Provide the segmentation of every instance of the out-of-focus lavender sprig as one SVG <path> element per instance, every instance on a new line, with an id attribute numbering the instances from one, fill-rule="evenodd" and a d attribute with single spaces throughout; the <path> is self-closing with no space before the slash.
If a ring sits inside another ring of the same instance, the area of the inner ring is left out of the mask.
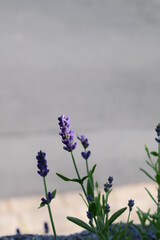
<path id="1" fill-rule="evenodd" d="M 37 162 L 37 166 L 39 170 L 40 171 L 37 171 L 40 176 L 43 177 L 44 177 L 48 174 L 49 170 L 47 167 L 47 160 L 45 159 L 46 155 L 46 153 L 41 151 L 41 149 L 38 153 L 37 157 L 36 155 Z"/>
<path id="2" fill-rule="evenodd" d="M 114 177 L 110 176 L 109 175 L 108 182 L 104 184 L 104 190 L 107 194 L 109 191 L 112 187 L 113 178 Z"/>
<path id="3" fill-rule="evenodd" d="M 47 205 L 50 219 L 52 227 L 54 238 L 56 240 L 58 240 L 53 219 L 51 210 L 50 205 L 51 200 L 55 197 L 56 193 L 56 191 L 55 189 L 52 193 L 47 191 L 47 186 L 45 177 L 46 177 L 49 171 L 49 169 L 47 167 L 47 161 L 45 157 L 46 157 L 46 153 L 41 151 L 39 151 L 37 157 L 36 155 L 37 162 L 37 166 L 39 170 L 37 171 L 40 176 L 44 178 L 43 179 L 45 194 L 46 198 L 41 198 L 41 203 L 39 208 L 44 207 L 46 205 Z"/>
<path id="4" fill-rule="evenodd" d="M 129 211 L 131 212 L 134 205 L 134 200 L 130 199 L 128 202 Z"/>
<path id="5" fill-rule="evenodd" d="M 45 234 L 48 234 L 49 232 L 49 227 L 47 222 L 44 222 L 44 230 Z"/>
<path id="6" fill-rule="evenodd" d="M 77 144 L 77 142 L 74 142 L 74 130 L 70 130 L 70 118 L 68 117 L 64 114 L 58 118 L 59 123 L 58 123 L 60 127 L 60 132 L 59 134 L 62 138 L 62 142 L 65 146 L 63 147 L 65 151 L 71 152 L 76 148 Z"/>

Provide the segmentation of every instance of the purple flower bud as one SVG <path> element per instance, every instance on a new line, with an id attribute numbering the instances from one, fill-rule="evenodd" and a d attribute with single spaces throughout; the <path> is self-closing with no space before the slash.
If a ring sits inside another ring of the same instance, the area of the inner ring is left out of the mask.
<path id="1" fill-rule="evenodd" d="M 104 191 L 107 193 L 112 186 L 113 185 L 109 183 L 105 183 L 107 184 L 104 184 Z"/>
<path id="2" fill-rule="evenodd" d="M 157 132 L 157 136 L 160 136 L 160 123 L 159 123 L 156 128 L 155 131 Z"/>
<path id="3" fill-rule="evenodd" d="M 44 199 L 46 198 L 41 198 L 41 200 L 43 203 L 48 204 L 48 200 Z"/>
<path id="4" fill-rule="evenodd" d="M 93 198 L 90 194 L 87 196 L 87 200 L 91 202 L 92 200 L 93 202 Z"/>
<path id="5" fill-rule="evenodd" d="M 132 211 L 133 205 L 134 207 L 134 200 L 131 199 L 128 201 L 129 211 Z"/>
<path id="6" fill-rule="evenodd" d="M 89 157 L 91 153 L 91 151 L 86 151 L 88 152 L 82 152 L 81 154 L 83 158 L 87 160 Z"/>
<path id="7" fill-rule="evenodd" d="M 105 207 L 105 213 L 109 213 L 110 211 L 110 207 L 108 203 Z"/>
<path id="8" fill-rule="evenodd" d="M 113 181 L 113 177 L 111 176 L 109 176 L 108 181 L 111 185 Z"/>
<path id="9" fill-rule="evenodd" d="M 78 141 L 79 139 L 85 150 L 89 145 L 87 137 L 86 139 L 84 135 L 79 135 L 78 137 L 77 135 Z"/>
<path id="10" fill-rule="evenodd" d="M 48 192 L 48 196 L 49 204 L 53 198 L 51 192 Z"/>
<path id="11" fill-rule="evenodd" d="M 87 216 L 90 221 L 90 223 L 92 223 L 93 217 L 91 212 L 89 211 L 87 211 Z"/>

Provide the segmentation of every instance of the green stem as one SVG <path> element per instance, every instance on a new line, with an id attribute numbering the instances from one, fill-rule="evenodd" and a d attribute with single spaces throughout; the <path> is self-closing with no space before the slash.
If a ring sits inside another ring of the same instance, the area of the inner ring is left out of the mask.
<path id="1" fill-rule="evenodd" d="M 57 240 L 58 240 L 56 232 L 54 223 L 51 210 L 49 202 L 48 195 L 47 187 L 45 177 L 43 177 L 43 180 L 45 192 L 46 199 L 48 200 L 48 204 L 47 205 L 50 219 L 51 223 L 54 236 L 54 239 Z"/>
<path id="2" fill-rule="evenodd" d="M 75 170 L 79 180 L 80 180 L 80 184 L 82 188 L 84 194 L 87 200 L 87 194 L 84 187 L 82 181 L 81 183 L 81 178 L 77 167 L 72 151 L 71 154 L 74 166 Z"/>

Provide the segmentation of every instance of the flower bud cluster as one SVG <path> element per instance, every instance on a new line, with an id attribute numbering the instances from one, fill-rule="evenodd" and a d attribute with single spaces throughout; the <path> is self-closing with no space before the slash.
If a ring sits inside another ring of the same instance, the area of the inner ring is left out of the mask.
<path id="1" fill-rule="evenodd" d="M 41 151 L 40 151 L 36 157 L 38 164 L 37 162 L 37 166 L 39 170 L 40 171 L 37 171 L 40 176 L 44 177 L 48 174 L 49 170 L 47 167 L 47 160 L 45 159 L 46 155 L 46 153 Z"/>
<path id="2" fill-rule="evenodd" d="M 85 150 L 84 152 L 81 152 L 82 157 L 86 160 L 88 159 L 91 153 L 91 151 L 86 151 L 86 149 L 87 149 L 89 145 L 88 140 L 84 135 L 79 135 L 78 137 L 77 135 L 78 141 L 79 139 L 81 143 Z"/>
<path id="3" fill-rule="evenodd" d="M 68 117 L 64 114 L 58 118 L 60 129 L 61 132 L 59 134 L 62 138 L 62 142 L 65 146 L 62 148 L 65 150 L 71 152 L 76 148 L 77 144 L 77 142 L 74 143 L 74 130 L 70 130 L 70 118 Z"/>
<path id="4" fill-rule="evenodd" d="M 104 191 L 107 193 L 109 190 L 110 189 L 112 188 L 113 177 L 111 176 L 109 176 L 108 181 L 105 185 L 104 183 Z"/>
<path id="5" fill-rule="evenodd" d="M 41 201 L 46 204 L 49 204 L 53 198 L 51 192 L 48 192 L 47 199 L 43 198 L 41 198 Z"/>

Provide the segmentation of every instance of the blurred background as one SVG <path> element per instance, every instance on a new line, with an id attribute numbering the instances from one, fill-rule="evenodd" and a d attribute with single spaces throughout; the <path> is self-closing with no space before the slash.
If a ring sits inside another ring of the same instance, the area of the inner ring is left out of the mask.
<path id="1" fill-rule="evenodd" d="M 151 150 L 157 150 L 157 145 L 154 139 L 156 135 L 154 130 L 160 119 L 159 102 L 160 76 L 160 2 L 156 0 L 116 0 L 112 1 L 106 0 L 66 0 L 13 0 L 0 0 L 0 157 L 1 161 L 0 176 L 0 200 L 42 194 L 43 190 L 42 180 L 37 173 L 36 160 L 37 151 L 41 150 L 46 152 L 50 172 L 47 178 L 48 189 L 57 189 L 58 193 L 66 193 L 70 191 L 79 191 L 79 185 L 62 182 L 56 175 L 56 171 L 70 177 L 75 177 L 70 154 L 64 151 L 59 134 L 58 117 L 64 113 L 71 118 L 71 128 L 75 130 L 75 134 L 85 134 L 89 139 L 91 154 L 89 166 L 97 163 L 95 176 L 102 188 L 109 175 L 114 176 L 114 185 L 118 187 L 128 184 L 137 184 L 148 181 L 139 168 L 145 166 L 146 154 L 144 150 L 144 144 L 148 145 Z M 83 148 L 79 144 L 74 153 L 81 175 L 85 174 L 85 163 L 80 154 Z"/>

